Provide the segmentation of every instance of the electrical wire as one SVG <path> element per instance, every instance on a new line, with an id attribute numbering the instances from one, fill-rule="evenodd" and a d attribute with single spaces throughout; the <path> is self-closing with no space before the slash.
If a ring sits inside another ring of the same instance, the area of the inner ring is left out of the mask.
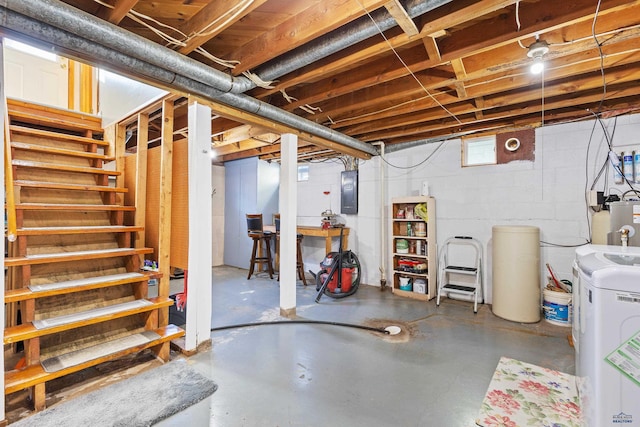
<path id="1" fill-rule="evenodd" d="M 600 69 L 602 78 L 603 92 L 602 97 L 599 103 L 597 110 L 600 112 L 606 97 L 607 90 L 607 86 L 604 67 L 604 56 L 601 45 L 597 37 L 595 29 L 600 9 L 601 4 L 601 0 L 598 0 L 594 17 L 592 24 L 592 36 L 597 46 L 600 58 Z"/>
<path id="2" fill-rule="evenodd" d="M 384 33 L 378 25 L 378 24 L 364 5 L 360 0 L 357 0 L 360 6 L 370 19 L 376 28 L 389 47 L 390 49 L 405 68 L 426 94 L 451 117 L 456 120 L 459 124 L 463 124 L 457 116 L 452 112 L 448 109 L 439 101 L 431 93 L 422 83 L 413 72 L 405 62 L 384 34 Z"/>
<path id="3" fill-rule="evenodd" d="M 432 157 L 436 154 L 436 153 L 443 145 L 447 140 L 443 140 L 425 159 L 414 165 L 405 167 L 395 165 L 386 160 L 385 156 L 380 155 L 379 157 L 383 160 L 383 162 L 392 167 L 396 169 L 406 170 L 415 168 L 425 163 Z"/>
<path id="4" fill-rule="evenodd" d="M 580 247 L 592 243 L 590 239 L 582 243 L 571 245 L 558 244 L 544 241 L 540 240 L 540 245 L 545 245 L 549 247 L 553 247 L 570 248 Z"/>
<path id="5" fill-rule="evenodd" d="M 330 325 L 335 326 L 348 327 L 365 330 L 381 333 L 387 335 L 391 333 L 383 328 L 378 328 L 361 325 L 346 323 L 329 321 L 307 320 L 284 320 L 282 321 L 258 322 L 237 324 L 211 328 L 211 332 L 240 328 L 269 325 L 296 324 Z"/>

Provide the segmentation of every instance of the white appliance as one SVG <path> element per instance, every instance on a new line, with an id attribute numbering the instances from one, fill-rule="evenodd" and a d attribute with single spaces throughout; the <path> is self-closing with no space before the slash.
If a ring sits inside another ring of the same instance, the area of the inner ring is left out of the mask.
<path id="1" fill-rule="evenodd" d="M 587 245 L 576 250 L 576 261 L 574 267 L 574 278 L 573 301 L 574 316 L 572 332 L 576 354 L 576 373 L 582 411 L 585 417 L 585 426 L 599 427 L 614 426 L 640 426 L 640 248 L 615 246 Z"/>

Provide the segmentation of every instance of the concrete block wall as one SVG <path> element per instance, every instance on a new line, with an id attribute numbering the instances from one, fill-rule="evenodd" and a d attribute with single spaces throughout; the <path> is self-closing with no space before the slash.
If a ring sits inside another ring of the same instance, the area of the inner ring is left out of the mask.
<path id="1" fill-rule="evenodd" d="M 428 181 L 431 195 L 436 198 L 437 239 L 439 248 L 446 238 L 455 235 L 470 235 L 483 242 L 485 262 L 485 283 L 489 284 L 487 295 L 491 302 L 491 252 L 492 226 L 497 225 L 530 225 L 539 227 L 541 240 L 554 245 L 541 244 L 541 279 L 546 280 L 546 262 L 550 263 L 561 278 L 572 279 L 573 245 L 585 244 L 590 238 L 589 229 L 590 215 L 585 202 L 585 191 L 590 187 L 596 173 L 605 160 L 608 150 L 601 124 L 591 121 L 546 126 L 536 129 L 535 161 L 517 161 L 500 165 L 461 167 L 461 140 L 425 145 L 388 154 L 386 158 L 389 166 L 377 158 L 361 163 L 359 169 L 359 215 L 343 215 L 351 229 L 350 248 L 356 252 L 363 266 L 363 283 L 378 286 L 380 278 L 379 268 L 383 263 L 380 253 L 380 220 L 388 224 L 390 198 L 420 194 L 423 181 Z M 333 212 L 339 212 L 339 188 L 342 163 L 325 163 L 311 164 L 308 183 L 299 183 L 299 223 L 319 223 L 321 211 L 328 208 L 323 201 L 322 188 L 331 188 Z M 612 144 L 615 151 L 640 149 L 640 141 L 636 136 L 640 130 L 640 115 L 619 117 L 614 127 L 614 118 L 603 121 L 604 125 L 613 136 Z M 318 262 L 324 257 L 320 242 L 305 242 L 305 262 Z M 596 189 L 620 194 L 629 187 L 613 185 L 612 172 L 610 168 L 597 185 Z M 380 216 L 380 165 L 385 168 L 384 191 L 385 218 Z M 418 166 L 411 168 L 432 154 L 431 159 Z"/>

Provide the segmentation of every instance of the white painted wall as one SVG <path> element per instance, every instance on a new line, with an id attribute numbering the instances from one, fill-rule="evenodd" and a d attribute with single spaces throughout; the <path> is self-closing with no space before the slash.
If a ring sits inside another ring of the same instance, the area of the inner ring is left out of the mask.
<path id="1" fill-rule="evenodd" d="M 420 194 L 423 180 L 429 182 L 430 194 L 436 198 L 437 239 L 439 247 L 446 238 L 455 235 L 470 235 L 480 240 L 484 245 L 486 284 L 491 284 L 491 237 L 493 225 L 531 225 L 539 227 L 541 240 L 560 245 L 572 245 L 584 243 L 590 238 L 584 189 L 593 181 L 595 167 L 599 168 L 608 152 L 600 125 L 595 128 L 587 159 L 587 152 L 594 121 L 584 122 L 543 127 L 536 130 L 536 144 L 535 161 L 521 161 L 500 165 L 460 168 L 460 140 L 446 141 L 429 161 L 415 168 L 403 169 L 387 166 L 387 196 L 384 201 L 386 216 L 383 220 L 388 223 L 389 200 L 394 197 Z M 363 268 L 363 284 L 379 286 L 380 247 L 379 180 L 380 159 L 376 157 L 359 165 L 359 214 L 344 216 L 351 231 L 349 246 L 357 253 Z M 342 164 L 321 163 L 310 165 L 310 181 L 299 183 L 298 222 L 304 224 L 319 224 L 321 212 L 328 207 L 327 197 L 322 194 L 323 189 L 331 189 L 332 210 L 339 212 L 339 187 Z M 550 263 L 560 277 L 571 280 L 571 267 L 575 249 L 542 245 L 541 251 L 541 277 L 546 278 L 545 263 Z M 640 115 L 618 117 L 613 143 L 615 151 L 640 149 L 637 135 L 640 130 Z M 389 163 L 402 168 L 418 164 L 438 148 L 438 144 L 430 144 L 389 154 L 385 157 Z M 317 239 L 305 239 L 304 258 L 307 269 L 318 270 L 317 265 L 324 256 L 321 242 Z M 607 174 L 609 192 L 620 193 L 629 188 L 614 186 L 610 169 Z M 609 130 L 613 131 L 614 119 L 604 121 Z M 605 182 L 601 180 L 595 189 L 603 191 Z"/>
<path id="2" fill-rule="evenodd" d="M 278 212 L 279 164 L 263 162 L 255 157 L 225 163 L 224 238 L 224 264 L 248 269 L 251 255 L 252 241 L 247 235 L 246 214 L 262 213 L 264 224 L 272 224 L 272 215 Z"/>
<path id="3" fill-rule="evenodd" d="M 212 266 L 219 266 L 224 264 L 224 232 L 225 184 L 225 169 L 223 166 L 213 165 L 212 168 L 212 252 Z"/>
<path id="4" fill-rule="evenodd" d="M 128 114 L 151 100 L 168 92 L 146 84 L 100 69 L 98 74 L 99 106 L 99 113 L 102 117 L 103 126 L 106 126 L 124 117 Z"/>

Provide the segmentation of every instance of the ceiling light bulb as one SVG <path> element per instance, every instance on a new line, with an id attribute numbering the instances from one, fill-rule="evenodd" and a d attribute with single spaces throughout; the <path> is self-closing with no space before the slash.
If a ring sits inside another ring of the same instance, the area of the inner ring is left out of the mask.
<path id="1" fill-rule="evenodd" d="M 529 46 L 528 49 L 527 56 L 534 59 L 530 69 L 532 74 L 539 74 L 543 71 L 544 67 L 543 56 L 549 52 L 549 46 L 547 42 L 543 40 L 536 39 L 536 41 Z"/>
<path id="2" fill-rule="evenodd" d="M 541 57 L 536 57 L 538 58 L 534 58 L 534 61 L 530 68 L 531 73 L 534 74 L 541 74 L 544 69 L 544 62 Z"/>

